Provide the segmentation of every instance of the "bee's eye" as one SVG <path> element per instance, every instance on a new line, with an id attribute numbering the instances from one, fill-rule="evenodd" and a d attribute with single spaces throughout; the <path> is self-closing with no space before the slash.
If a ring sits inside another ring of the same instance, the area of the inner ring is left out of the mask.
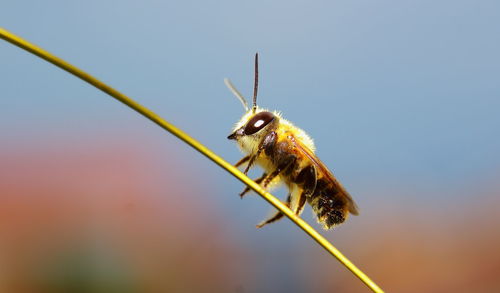
<path id="1" fill-rule="evenodd" d="M 260 112 L 250 119 L 249 121 L 246 125 L 244 129 L 244 134 L 247 135 L 251 135 L 257 132 L 263 128 L 272 121 L 273 121 L 275 117 L 272 113 L 268 112 Z"/>

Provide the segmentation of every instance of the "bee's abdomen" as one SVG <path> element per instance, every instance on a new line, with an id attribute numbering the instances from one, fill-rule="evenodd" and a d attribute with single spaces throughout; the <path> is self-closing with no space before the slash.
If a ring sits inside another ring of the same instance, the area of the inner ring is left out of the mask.
<path id="1" fill-rule="evenodd" d="M 344 195 L 338 190 L 334 184 L 323 178 L 318 178 L 314 193 L 308 197 L 308 201 L 316 214 L 318 222 L 324 225 L 325 229 L 330 229 L 342 223 L 347 219 L 348 213 L 347 202 Z"/>

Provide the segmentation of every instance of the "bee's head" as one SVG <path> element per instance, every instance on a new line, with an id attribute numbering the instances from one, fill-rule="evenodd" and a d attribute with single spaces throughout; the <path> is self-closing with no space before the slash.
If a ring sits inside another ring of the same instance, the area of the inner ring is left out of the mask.
<path id="1" fill-rule="evenodd" d="M 228 139 L 232 139 L 237 141 L 241 148 L 247 151 L 251 151 L 255 149 L 266 135 L 277 128 L 279 121 L 279 117 L 278 113 L 269 112 L 269 111 L 257 108 L 254 114 L 252 110 L 251 110 L 244 114 L 240 121 L 235 126 L 232 133 L 228 137 Z"/>
<path id="2" fill-rule="evenodd" d="M 253 104 L 251 109 L 249 109 L 246 99 L 241 94 L 228 79 L 224 80 L 227 86 L 240 101 L 245 109 L 246 112 L 234 128 L 232 133 L 228 137 L 228 139 L 233 139 L 237 141 L 243 149 L 249 149 L 254 148 L 266 134 L 275 129 L 278 123 L 279 117 L 278 113 L 273 113 L 263 109 L 258 108 L 256 103 L 258 86 L 258 54 L 255 55 L 255 78 L 254 87 Z"/>
<path id="3" fill-rule="evenodd" d="M 253 136 L 261 134 L 261 132 L 267 132 L 273 129 L 278 119 L 278 116 L 275 114 L 266 110 L 257 110 L 256 108 L 256 112 L 249 111 L 243 115 L 243 116 L 233 129 L 233 133 L 228 136 L 228 139 L 233 139 L 237 140 L 241 137 L 246 136 Z"/>

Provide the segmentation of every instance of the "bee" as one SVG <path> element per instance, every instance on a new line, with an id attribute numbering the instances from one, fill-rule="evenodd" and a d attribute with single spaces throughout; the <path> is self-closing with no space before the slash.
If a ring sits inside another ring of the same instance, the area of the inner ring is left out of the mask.
<path id="1" fill-rule="evenodd" d="M 279 112 L 266 110 L 257 106 L 258 76 L 258 54 L 255 54 L 255 74 L 253 100 L 252 109 L 249 108 L 246 100 L 228 79 L 224 80 L 226 85 L 241 102 L 246 112 L 236 124 L 228 138 L 236 141 L 239 147 L 246 155 L 234 165 L 238 167 L 246 164 L 243 174 L 247 174 L 251 167 L 258 165 L 264 169 L 264 173 L 254 181 L 266 189 L 282 182 L 288 189 L 288 195 L 285 204 L 297 215 L 302 214 L 306 201 L 311 206 L 319 223 L 328 230 L 342 223 L 347 219 L 349 214 L 358 215 L 358 208 L 350 195 L 337 180 L 332 173 L 318 158 L 315 154 L 315 146 L 312 139 L 302 130 L 283 118 Z M 284 215 L 279 211 L 256 226 L 260 228 L 270 223 L 280 220 Z M 240 194 L 241 198 L 251 190 L 247 187 Z"/>

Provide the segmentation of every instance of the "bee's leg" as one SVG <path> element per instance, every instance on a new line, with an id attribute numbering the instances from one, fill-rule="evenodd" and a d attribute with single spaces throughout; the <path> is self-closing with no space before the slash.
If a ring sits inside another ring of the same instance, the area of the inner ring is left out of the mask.
<path id="1" fill-rule="evenodd" d="M 234 166 L 237 168 L 243 164 L 243 163 L 247 162 L 250 158 L 250 156 L 246 156 L 244 157 L 235 164 Z"/>
<path id="2" fill-rule="evenodd" d="M 261 152 L 265 150 L 266 154 L 271 151 L 276 142 L 277 138 L 277 133 L 273 131 L 271 132 L 265 136 L 261 143 L 260 143 L 256 153 L 252 156 L 249 158 L 249 162 L 243 173 L 246 175 L 251 167 L 255 161 L 259 156 Z"/>
<path id="3" fill-rule="evenodd" d="M 281 173 L 293 165 L 296 160 L 296 156 L 292 156 L 286 161 L 279 167 L 274 171 L 267 176 L 264 180 L 264 183 L 261 185 L 265 188 Z"/>
<path id="4" fill-rule="evenodd" d="M 307 196 L 305 191 L 304 191 L 299 194 L 297 209 L 294 211 L 296 215 L 300 215 L 302 212 L 304 208 L 306 202 Z"/>
<path id="5" fill-rule="evenodd" d="M 302 213 L 306 200 L 311 197 L 314 193 L 316 188 L 317 182 L 317 173 L 315 168 L 312 164 L 310 166 L 303 168 L 297 176 L 296 181 L 302 183 L 302 190 L 299 194 L 297 209 L 294 211 L 296 215 L 300 215 Z"/>
<path id="6" fill-rule="evenodd" d="M 254 180 L 254 181 L 259 184 L 269 175 L 266 173 L 262 173 L 264 174 L 260 177 Z M 250 188 L 248 186 L 240 193 L 240 197 L 243 198 L 243 197 L 246 193 L 250 191 Z"/>
<path id="7" fill-rule="evenodd" d="M 267 188 L 270 183 L 278 176 L 281 171 L 279 168 L 268 175 L 263 181 L 264 181 L 262 185 L 264 187 L 262 188 Z"/>
<path id="8" fill-rule="evenodd" d="M 279 211 L 278 211 L 270 218 L 262 222 L 255 227 L 260 228 L 270 223 L 275 222 L 283 218 L 284 214 Z M 287 207 L 290 207 L 291 198 L 291 194 L 289 193 L 287 197 L 286 203 L 285 203 Z"/>
<path id="9" fill-rule="evenodd" d="M 244 173 L 246 176 L 250 168 L 253 164 L 255 160 L 258 156 L 260 153 L 261 152 L 257 152 L 257 154 L 250 157 L 249 160 L 249 161 L 246 168 L 245 168 L 243 173 Z"/>
<path id="10" fill-rule="evenodd" d="M 265 180 L 263 186 L 264 188 L 277 176 L 282 172 L 287 170 L 289 167 L 293 165 L 296 160 L 296 157 L 292 156 L 280 167 L 269 175 Z M 279 211 L 277 211 L 275 215 L 274 215 L 269 219 L 257 225 L 257 228 L 260 228 L 270 223 L 274 222 L 283 218 L 284 214 Z M 286 203 L 286 206 L 290 208 L 291 202 L 291 193 L 289 193 L 287 197 Z"/>
<path id="11" fill-rule="evenodd" d="M 262 176 L 254 180 L 255 182 L 261 184 L 259 183 L 263 182 L 262 187 L 266 189 L 271 182 L 271 181 L 277 177 L 282 170 L 283 169 L 278 169 L 276 170 L 270 174 L 265 173 L 264 172 Z M 242 193 L 239 195 L 242 197 L 248 192 L 250 191 L 250 187 L 246 187 Z"/>
<path id="12" fill-rule="evenodd" d="M 264 188 L 267 188 L 271 181 L 278 176 L 281 171 L 279 168 L 278 170 L 276 170 L 270 174 L 265 173 L 264 172 L 262 176 L 254 180 L 257 183 L 262 184 L 260 185 Z M 240 195 L 240 197 L 243 197 L 246 193 L 250 191 L 250 187 L 246 187 Z"/>
<path id="13" fill-rule="evenodd" d="M 273 131 L 267 135 L 259 146 L 258 150 L 254 156 L 247 156 L 242 159 L 235 165 L 236 167 L 242 164 L 247 161 L 250 161 L 244 171 L 245 176 L 253 164 L 255 160 L 260 154 L 262 151 L 269 152 L 269 148 L 271 150 L 275 143 L 277 138 L 277 134 Z M 254 181 L 259 184 L 264 181 L 263 187 L 266 188 L 273 179 L 279 174 L 280 170 L 279 169 L 274 172 L 270 174 L 265 173 L 259 178 Z M 243 197 L 251 189 L 247 186 L 241 194 L 240 192 L 240 197 Z"/>

